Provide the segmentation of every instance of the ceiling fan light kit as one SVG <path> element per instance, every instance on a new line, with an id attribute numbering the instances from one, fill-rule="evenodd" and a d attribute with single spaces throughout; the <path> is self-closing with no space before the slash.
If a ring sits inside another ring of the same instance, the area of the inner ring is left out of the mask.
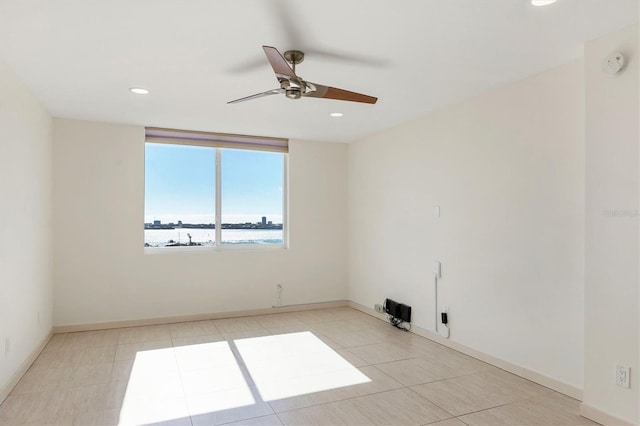
<path id="1" fill-rule="evenodd" d="M 532 5 L 540 7 L 547 6 L 556 2 L 558 0 L 531 0 L 531 3 Z"/>
<path id="2" fill-rule="evenodd" d="M 142 95 L 146 95 L 150 93 L 148 89 L 146 89 L 138 87 L 133 87 L 129 88 L 129 91 L 135 94 Z"/>
<path id="3" fill-rule="evenodd" d="M 280 85 L 280 89 L 274 89 L 227 102 L 228 104 L 237 103 L 276 94 L 284 93 L 287 98 L 292 99 L 299 99 L 302 97 L 313 97 L 339 100 L 372 104 L 377 103 L 377 98 L 362 94 L 341 89 L 309 82 L 304 80 L 295 73 L 296 65 L 300 64 L 304 59 L 304 53 L 297 50 L 288 50 L 282 55 L 276 48 L 269 46 L 263 46 L 263 49 Z"/>

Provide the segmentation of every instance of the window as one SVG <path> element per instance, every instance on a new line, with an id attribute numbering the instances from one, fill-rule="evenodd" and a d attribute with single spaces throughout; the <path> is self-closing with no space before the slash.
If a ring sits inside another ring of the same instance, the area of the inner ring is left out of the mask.
<path id="1" fill-rule="evenodd" d="M 260 138 L 147 128 L 145 148 L 145 195 L 144 246 L 149 248 L 206 247 L 218 249 L 250 247 L 285 247 L 287 231 L 286 224 L 286 199 L 287 141 L 282 139 Z"/>

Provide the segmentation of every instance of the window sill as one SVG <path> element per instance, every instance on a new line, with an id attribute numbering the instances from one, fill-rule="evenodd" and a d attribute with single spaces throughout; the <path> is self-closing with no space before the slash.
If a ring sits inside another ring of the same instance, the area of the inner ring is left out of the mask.
<path id="1" fill-rule="evenodd" d="M 288 248 L 285 244 L 224 244 L 219 246 L 199 246 L 159 247 L 144 247 L 144 254 L 158 254 L 191 253 L 224 252 L 253 251 L 263 251 L 284 250 Z"/>

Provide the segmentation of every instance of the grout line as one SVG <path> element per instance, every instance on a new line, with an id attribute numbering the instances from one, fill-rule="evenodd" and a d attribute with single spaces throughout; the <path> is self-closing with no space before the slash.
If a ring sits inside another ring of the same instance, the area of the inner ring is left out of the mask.
<path id="1" fill-rule="evenodd" d="M 185 405 L 187 409 L 187 412 L 190 424 L 193 426 L 193 420 L 191 415 L 191 411 L 188 403 L 181 370 L 177 358 L 174 343 L 174 338 L 171 333 L 171 331 L 169 328 L 169 337 L 171 344 L 171 353 L 173 354 L 173 358 L 175 362 L 178 375 L 180 382 L 183 397 Z"/>
<path id="2" fill-rule="evenodd" d="M 384 375 L 389 377 L 401 385 L 401 387 L 388 389 L 383 390 L 350 397 L 327 402 L 323 403 L 314 404 L 303 407 L 280 411 L 280 413 L 295 411 L 317 406 L 326 405 L 342 401 L 345 401 L 365 397 L 384 393 L 389 392 L 400 390 L 404 388 L 409 390 L 409 388 L 396 380 L 391 376 L 384 372 L 376 368 L 380 373 Z M 367 367 L 371 367 L 375 368 L 375 366 L 371 365 L 360 367 L 353 367 L 359 369 Z"/>
<path id="3" fill-rule="evenodd" d="M 449 377 L 437 379 L 430 381 L 413 385 L 410 385 L 410 387 L 414 387 L 419 386 L 448 381 L 459 378 L 471 376 L 479 374 L 486 372 L 486 370 L 484 371 L 480 371 L 462 374 L 460 375 Z"/>
<path id="4" fill-rule="evenodd" d="M 333 404 L 339 402 L 352 400 L 371 396 L 385 393 L 399 390 L 403 389 L 402 387 L 400 388 L 396 388 L 383 390 L 375 392 L 368 393 L 361 395 L 353 396 L 349 397 L 321 403 L 314 404 L 302 407 L 276 412 L 276 414 L 283 413 L 292 412 L 320 406 Z"/>
<path id="5" fill-rule="evenodd" d="M 454 417 L 455 419 L 459 421 L 465 425 L 469 426 L 470 425 L 461 419 L 459 418 L 462 416 L 457 416 L 459 417 Z"/>
<path id="6" fill-rule="evenodd" d="M 451 413 L 430 399 L 418 393 L 414 389 L 408 388 L 417 394 L 431 403 L 437 406 L 446 412 L 450 414 L 456 418 L 463 416 L 469 415 L 507 406 L 510 405 L 519 403 L 534 399 L 549 394 L 546 392 L 542 394 L 513 401 L 491 407 L 486 408 L 457 415 L 457 416 Z M 439 380 L 437 381 L 440 382 L 450 380 L 455 378 Z M 464 376 L 471 376 L 469 375 L 480 374 L 478 373 L 473 373 Z M 559 393 L 552 390 L 550 391 L 554 393 Z M 425 384 L 436 383 L 434 382 L 430 382 Z M 458 377 L 464 377 L 463 375 Z"/>
<path id="7" fill-rule="evenodd" d="M 416 391 L 410 387 L 407 387 L 407 388 L 421 398 L 429 402 L 438 408 L 442 410 L 453 418 L 457 417 L 455 415 L 439 405 L 435 402 L 420 394 Z"/>
<path id="8" fill-rule="evenodd" d="M 367 367 L 373 367 L 381 373 L 392 378 L 394 380 L 403 386 L 400 388 L 392 389 L 360 395 L 319 404 L 313 404 L 308 406 L 281 411 L 281 413 L 285 412 L 301 410 L 307 408 L 330 404 L 342 401 L 347 401 L 353 399 L 369 396 L 401 389 L 407 389 L 436 406 L 451 416 L 451 418 L 455 418 L 456 416 L 434 402 L 422 395 L 418 393 L 410 387 L 401 383 L 385 372 L 376 367 L 376 365 L 370 365 Z M 445 378 L 425 383 L 423 384 L 427 384 L 446 381 L 462 377 L 470 376 L 483 373 L 484 371 L 475 372 L 458 376 Z M 485 411 L 494 408 L 519 402 L 538 397 L 540 394 L 532 397 L 521 400 L 511 402 L 482 410 L 478 411 Z M 473 414 L 473 412 L 463 414 L 461 415 Z M 420 384 L 412 385 L 413 386 L 420 386 Z"/>
<path id="9" fill-rule="evenodd" d="M 534 399 L 543 395 L 538 395 L 536 396 L 530 397 L 519 400 L 497 405 L 496 406 L 478 410 L 467 413 L 461 414 L 457 417 L 460 417 L 470 415 L 487 411 L 494 409 L 505 407 L 511 405 L 520 403 Z"/>
<path id="10" fill-rule="evenodd" d="M 284 421 L 282 419 L 279 414 L 280 413 L 276 413 L 274 409 L 274 414 L 278 419 L 282 425 L 285 425 Z M 273 408 L 272 409 L 273 411 Z"/>

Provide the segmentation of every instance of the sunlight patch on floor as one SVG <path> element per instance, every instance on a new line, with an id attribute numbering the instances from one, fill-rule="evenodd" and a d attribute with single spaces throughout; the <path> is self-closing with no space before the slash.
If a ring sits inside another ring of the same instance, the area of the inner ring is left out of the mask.
<path id="1" fill-rule="evenodd" d="M 353 366 L 318 338 L 310 332 L 302 332 L 235 340 L 234 342 L 245 365 L 263 400 L 270 401 L 369 382 L 370 379 Z"/>
<path id="2" fill-rule="evenodd" d="M 217 421 L 237 414 L 239 410 L 251 410 L 263 414 L 273 413 L 265 402 L 371 382 L 368 378 L 318 338 L 310 332 L 295 333 L 200 344 L 137 352 L 129 378 L 119 418 L 119 425 L 144 424 L 181 421 L 188 423 L 190 416 L 196 416 L 204 422 Z"/>
<path id="3" fill-rule="evenodd" d="M 237 408 L 254 404 L 255 400 L 231 349 L 226 341 L 138 352 L 130 375 L 119 419 L 119 424 L 146 424 L 184 418 L 193 415 Z"/>

